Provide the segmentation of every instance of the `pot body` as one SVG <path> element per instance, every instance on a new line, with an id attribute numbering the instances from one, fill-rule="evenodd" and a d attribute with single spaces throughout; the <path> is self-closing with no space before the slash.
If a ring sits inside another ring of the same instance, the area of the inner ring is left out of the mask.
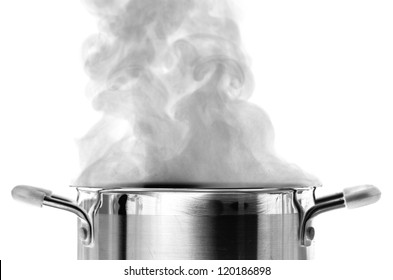
<path id="1" fill-rule="evenodd" d="M 302 246 L 299 237 L 299 230 L 302 214 L 314 204 L 314 187 L 310 188 L 295 188 L 227 189 L 169 189 L 130 188 L 106 189 L 78 188 L 78 205 L 89 214 L 92 224 L 92 239 L 88 242 L 84 241 L 86 233 L 83 222 L 79 218 L 78 259 L 116 259 L 150 259 L 264 259 L 273 260 L 296 259 L 308 259 L 312 257 L 313 245 Z"/>

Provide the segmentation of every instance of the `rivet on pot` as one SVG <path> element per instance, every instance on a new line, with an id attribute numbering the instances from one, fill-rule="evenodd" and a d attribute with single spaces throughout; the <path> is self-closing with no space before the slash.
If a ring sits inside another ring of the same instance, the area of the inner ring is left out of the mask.
<path id="1" fill-rule="evenodd" d="M 315 229 L 312 227 L 308 227 L 306 231 L 306 235 L 309 240 L 313 240 L 315 236 Z"/>
<path id="2" fill-rule="evenodd" d="M 79 234 L 81 241 L 86 241 L 88 237 L 88 232 L 86 228 L 82 227 L 79 230 Z"/>

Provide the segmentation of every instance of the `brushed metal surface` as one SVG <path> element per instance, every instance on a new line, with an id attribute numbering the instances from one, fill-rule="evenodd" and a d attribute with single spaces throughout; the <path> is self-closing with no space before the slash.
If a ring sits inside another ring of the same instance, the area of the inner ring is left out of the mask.
<path id="1" fill-rule="evenodd" d="M 313 188 L 298 190 L 293 189 L 277 190 L 262 189 L 249 191 L 241 190 L 179 190 L 174 191 L 119 189 L 107 190 L 98 190 L 78 188 L 78 204 L 90 214 L 93 225 L 93 242 L 89 246 L 78 240 L 78 259 L 233 259 L 307 259 L 311 257 L 313 246 L 305 247 L 299 244 L 299 206 L 305 209 L 313 205 Z M 294 192 L 300 204 L 294 204 Z"/>

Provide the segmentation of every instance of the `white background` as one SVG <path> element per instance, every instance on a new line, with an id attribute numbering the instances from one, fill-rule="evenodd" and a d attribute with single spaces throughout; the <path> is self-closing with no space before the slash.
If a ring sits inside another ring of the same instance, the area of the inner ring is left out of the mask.
<path id="1" fill-rule="evenodd" d="M 340 210 L 319 216 L 314 223 L 316 230 L 315 261 L 296 265 L 286 262 L 273 262 L 277 275 L 297 277 L 326 279 L 338 275 L 363 279 L 374 276 L 378 279 L 391 279 L 392 226 L 393 152 L 393 7 L 392 1 L 335 1 L 244 1 L 238 1 L 241 9 L 241 27 L 244 46 L 252 60 L 256 86 L 252 100 L 262 106 L 270 115 L 276 130 L 276 146 L 281 155 L 319 177 L 324 185 L 317 195 L 332 193 L 353 185 L 367 183 L 375 184 L 382 190 L 382 198 L 377 204 L 354 210 Z M 0 161 L 0 212 L 1 216 L 0 255 L 8 279 L 40 275 L 45 279 L 50 279 L 58 268 L 63 268 L 64 278 L 100 271 L 100 275 L 121 274 L 114 263 L 103 262 L 90 264 L 85 267 L 74 261 L 76 257 L 76 219 L 70 214 L 50 209 L 33 208 L 13 201 L 10 194 L 13 185 L 28 184 L 44 187 L 71 198 L 75 197 L 75 190 L 68 187 L 77 169 L 77 152 L 73 141 L 84 134 L 97 117 L 84 95 L 87 79 L 83 71 L 81 55 L 81 45 L 84 39 L 95 30 L 95 22 L 80 1 L 17 1 L 3 1 L 0 5 L 0 97 L 1 130 Z"/>

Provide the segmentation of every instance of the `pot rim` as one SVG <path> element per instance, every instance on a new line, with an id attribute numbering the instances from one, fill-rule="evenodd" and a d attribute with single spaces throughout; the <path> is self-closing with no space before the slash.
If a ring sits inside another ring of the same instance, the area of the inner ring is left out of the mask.
<path id="1" fill-rule="evenodd" d="M 107 185 L 87 186 L 81 186 L 73 185 L 69 186 L 79 190 L 86 191 L 115 192 L 119 192 L 123 193 L 128 192 L 210 192 L 208 193 L 215 192 L 221 193 L 228 192 L 263 192 L 282 191 L 305 190 L 314 189 L 321 186 L 321 184 L 307 185 L 297 184 L 261 183 L 263 184 L 253 183 L 154 183 L 148 182 L 150 183 L 135 183 Z"/>

